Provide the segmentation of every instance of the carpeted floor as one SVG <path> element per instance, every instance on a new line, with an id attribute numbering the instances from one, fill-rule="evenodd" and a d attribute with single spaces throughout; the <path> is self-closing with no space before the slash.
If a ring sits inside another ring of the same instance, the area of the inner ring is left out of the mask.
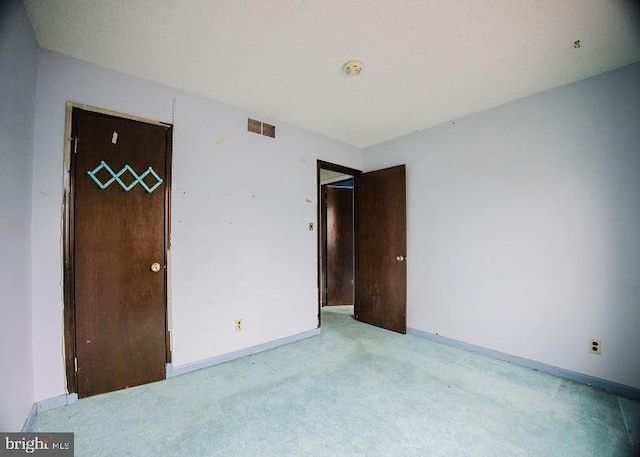
<path id="1" fill-rule="evenodd" d="M 321 335 L 283 347 L 149 385 L 80 400 L 69 406 L 44 412 L 37 417 L 30 431 L 75 431 L 76 456 L 404 456 L 563 456 L 596 457 L 634 456 L 640 448 L 640 403 L 555 377 L 409 335 L 399 335 L 354 321 L 349 307 L 324 308 Z"/>

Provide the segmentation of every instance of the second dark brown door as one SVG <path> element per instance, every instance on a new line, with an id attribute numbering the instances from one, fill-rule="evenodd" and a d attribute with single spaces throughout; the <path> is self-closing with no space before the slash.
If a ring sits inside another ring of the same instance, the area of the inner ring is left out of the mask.
<path id="1" fill-rule="evenodd" d="M 355 190 L 356 212 L 356 300 L 354 311 L 356 319 L 382 328 L 406 334 L 406 176 L 405 165 L 395 167 L 366 173 L 356 176 Z"/>
<path id="2" fill-rule="evenodd" d="M 77 140 L 72 149 L 72 230 L 73 290 L 75 317 L 75 342 L 77 361 L 77 387 L 79 396 L 84 397 L 165 379 L 166 347 L 166 240 L 168 197 L 169 156 L 171 131 L 169 126 L 155 125 L 77 109 L 73 111 L 72 134 Z"/>

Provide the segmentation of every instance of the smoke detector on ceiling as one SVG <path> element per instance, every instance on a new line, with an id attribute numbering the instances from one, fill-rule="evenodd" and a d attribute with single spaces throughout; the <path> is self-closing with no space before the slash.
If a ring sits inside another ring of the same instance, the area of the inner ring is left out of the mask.
<path id="1" fill-rule="evenodd" d="M 347 75 L 352 76 L 356 76 L 360 74 L 363 70 L 364 66 L 363 62 L 362 62 L 358 60 L 350 60 L 343 65 L 343 70 Z"/>

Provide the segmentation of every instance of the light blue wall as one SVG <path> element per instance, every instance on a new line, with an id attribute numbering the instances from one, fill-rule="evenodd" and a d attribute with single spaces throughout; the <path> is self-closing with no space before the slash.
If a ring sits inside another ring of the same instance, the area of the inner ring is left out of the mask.
<path id="1" fill-rule="evenodd" d="M 247 118 L 254 115 L 218 102 L 47 51 L 40 51 L 34 147 L 32 259 L 33 268 L 34 394 L 36 401 L 65 394 L 63 334 L 61 223 L 64 185 L 65 103 L 72 101 L 174 124 L 171 241 L 169 276 L 170 297 L 169 312 L 172 332 L 173 366 L 176 370 L 214 358 L 303 333 L 317 328 L 317 232 L 308 230 L 310 221 L 317 227 L 316 160 L 320 159 L 355 168 L 363 166 L 361 150 L 271 119 L 260 119 L 276 125 L 276 139 L 247 132 Z M 235 332 L 235 321 L 243 318 L 243 332 Z"/>
<path id="2" fill-rule="evenodd" d="M 22 2 L 18 0 L 0 1 L 0 249 L 0 348 L 0 430 L 19 431 L 33 403 L 33 367 L 32 362 L 30 268 L 31 195 L 34 118 L 38 48 L 31 25 Z"/>
<path id="3" fill-rule="evenodd" d="M 408 270 L 408 327 L 634 387 L 640 388 L 640 162 L 640 63 L 529 97 L 366 149 L 363 158 L 365 171 L 406 162 L 407 166 Z M 602 355 L 591 355 L 587 350 L 590 337 L 602 340 Z"/>

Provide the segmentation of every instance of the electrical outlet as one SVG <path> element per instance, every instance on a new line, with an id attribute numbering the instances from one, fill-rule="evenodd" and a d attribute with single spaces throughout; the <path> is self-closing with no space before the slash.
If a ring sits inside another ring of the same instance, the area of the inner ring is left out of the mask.
<path id="1" fill-rule="evenodd" d="M 235 330 L 238 331 L 242 331 L 243 327 L 243 324 L 242 319 L 236 319 L 235 322 Z"/>
<path id="2" fill-rule="evenodd" d="M 594 339 L 590 339 L 589 342 L 589 352 L 593 354 L 601 354 L 601 344 L 600 340 Z"/>

